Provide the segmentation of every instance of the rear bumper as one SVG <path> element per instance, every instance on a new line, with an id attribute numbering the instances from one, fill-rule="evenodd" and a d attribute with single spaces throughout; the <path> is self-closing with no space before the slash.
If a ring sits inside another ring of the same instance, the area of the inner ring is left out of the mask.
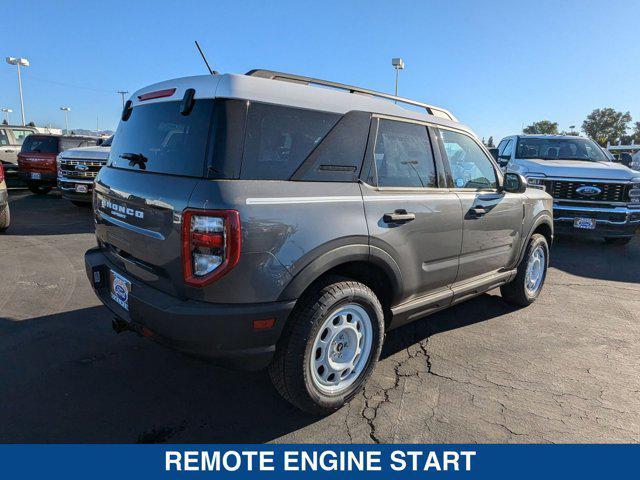
<path id="1" fill-rule="evenodd" d="M 128 323 L 132 329 L 172 348 L 209 359 L 224 366 L 248 370 L 256 370 L 266 367 L 270 362 L 286 321 L 294 305 L 294 301 L 253 304 L 214 304 L 177 298 L 141 283 L 112 265 L 98 247 L 85 252 L 86 272 L 97 296 L 114 314 L 117 318 Z M 128 312 L 112 299 L 109 292 L 108 277 L 110 268 L 131 281 Z M 275 318 L 275 326 L 267 330 L 253 330 L 253 320 Z M 95 272 L 99 272 L 99 280 L 96 284 Z"/>
<path id="2" fill-rule="evenodd" d="M 93 181 L 81 180 L 72 180 L 58 177 L 57 181 L 57 185 L 62 194 L 63 198 L 74 201 L 92 203 Z M 87 193 L 78 193 L 76 190 L 76 185 L 83 185 L 87 187 Z"/>
<path id="3" fill-rule="evenodd" d="M 585 207 L 577 205 L 562 205 L 554 204 L 554 226 L 557 233 L 562 234 L 571 234 L 584 236 L 605 237 L 622 237 L 633 236 L 640 227 L 640 208 L 636 209 L 632 209 L 622 206 Z M 591 230 L 575 228 L 574 223 L 575 218 L 588 218 L 595 219 L 596 223 L 596 228 Z"/>
<path id="4" fill-rule="evenodd" d="M 39 179 L 32 179 L 32 172 L 20 170 L 19 173 L 19 178 L 28 184 L 32 184 L 41 185 L 51 186 L 55 187 L 57 184 L 57 174 L 48 172 L 33 172 L 41 174 Z"/>

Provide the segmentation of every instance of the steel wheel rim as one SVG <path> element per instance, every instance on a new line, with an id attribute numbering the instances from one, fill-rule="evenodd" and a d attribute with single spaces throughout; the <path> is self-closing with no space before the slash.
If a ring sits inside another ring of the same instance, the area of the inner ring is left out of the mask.
<path id="1" fill-rule="evenodd" d="M 372 322 L 370 316 L 364 308 L 355 304 L 348 304 L 340 307 L 331 312 L 323 323 L 316 336 L 310 356 L 309 363 L 313 383 L 322 392 L 326 394 L 339 394 L 347 390 L 360 376 L 364 370 L 371 352 L 373 332 Z"/>
<path id="2" fill-rule="evenodd" d="M 525 287 L 529 294 L 535 294 L 540 288 L 544 277 L 546 262 L 546 254 L 543 246 L 539 245 L 532 253 L 528 261 L 525 279 Z"/>

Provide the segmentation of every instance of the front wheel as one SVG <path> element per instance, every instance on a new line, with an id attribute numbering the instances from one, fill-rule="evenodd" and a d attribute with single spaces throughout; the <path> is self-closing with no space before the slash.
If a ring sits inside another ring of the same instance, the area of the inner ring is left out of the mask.
<path id="1" fill-rule="evenodd" d="M 604 240 L 606 244 L 611 245 L 625 245 L 629 243 L 633 238 L 633 236 L 628 236 L 630 237 L 605 237 Z"/>
<path id="2" fill-rule="evenodd" d="M 543 287 L 547 271 L 549 259 L 549 246 L 545 237 L 540 234 L 534 234 L 529 240 L 525 254 L 518 267 L 516 277 L 510 282 L 502 286 L 501 291 L 502 297 L 508 302 L 517 306 L 527 306 L 534 302 L 538 297 Z"/>
<path id="3" fill-rule="evenodd" d="M 0 232 L 4 232 L 10 225 L 10 215 L 9 206 L 8 204 L 3 207 L 0 207 Z"/>
<path id="4" fill-rule="evenodd" d="M 372 373 L 381 351 L 384 334 L 384 316 L 381 304 L 372 290 L 362 283 L 338 277 L 332 277 L 310 289 L 298 302 L 269 369 L 270 376 L 275 387 L 284 398 L 298 408 L 313 414 L 328 414 L 340 408 L 358 393 Z"/>

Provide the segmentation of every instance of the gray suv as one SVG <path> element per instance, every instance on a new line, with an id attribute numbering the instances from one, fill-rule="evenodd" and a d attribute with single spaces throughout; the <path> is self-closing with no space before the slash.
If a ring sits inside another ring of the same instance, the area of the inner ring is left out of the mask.
<path id="1" fill-rule="evenodd" d="M 545 191 L 527 188 L 526 180 L 517 173 L 504 174 L 472 132 L 441 108 L 352 86 L 265 70 L 254 70 L 244 75 L 214 75 L 175 79 L 141 89 L 126 103 L 107 163 L 95 179 L 94 208 L 98 247 L 86 252 L 86 271 L 98 297 L 115 314 L 114 329 L 132 330 L 180 350 L 247 370 L 267 367 L 275 386 L 287 400 L 305 411 L 322 414 L 339 408 L 362 388 L 379 358 L 385 332 L 500 286 L 505 300 L 524 307 L 539 296 L 545 277 L 553 234 L 552 199 Z"/>

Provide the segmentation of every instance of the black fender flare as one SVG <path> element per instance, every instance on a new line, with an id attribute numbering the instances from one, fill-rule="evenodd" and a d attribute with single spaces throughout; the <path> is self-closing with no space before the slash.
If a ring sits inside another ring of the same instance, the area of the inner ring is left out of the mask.
<path id="1" fill-rule="evenodd" d="M 352 262 L 360 262 L 371 263 L 383 271 L 391 283 L 392 299 L 394 300 L 401 294 L 403 286 L 401 270 L 393 258 L 384 250 L 365 244 L 351 244 L 337 247 L 318 256 L 297 273 L 281 293 L 279 300 L 291 300 L 299 298 L 302 294 L 315 280 L 328 271 L 341 265 Z"/>
<path id="2" fill-rule="evenodd" d="M 518 260 L 516 266 L 520 264 L 524 256 L 529 240 L 533 234 L 533 233 L 539 226 L 543 224 L 547 224 L 550 228 L 552 233 L 552 239 L 553 241 L 554 224 L 552 215 L 547 211 L 542 211 L 535 217 L 523 242 L 520 248 L 520 252 L 518 256 Z"/>

